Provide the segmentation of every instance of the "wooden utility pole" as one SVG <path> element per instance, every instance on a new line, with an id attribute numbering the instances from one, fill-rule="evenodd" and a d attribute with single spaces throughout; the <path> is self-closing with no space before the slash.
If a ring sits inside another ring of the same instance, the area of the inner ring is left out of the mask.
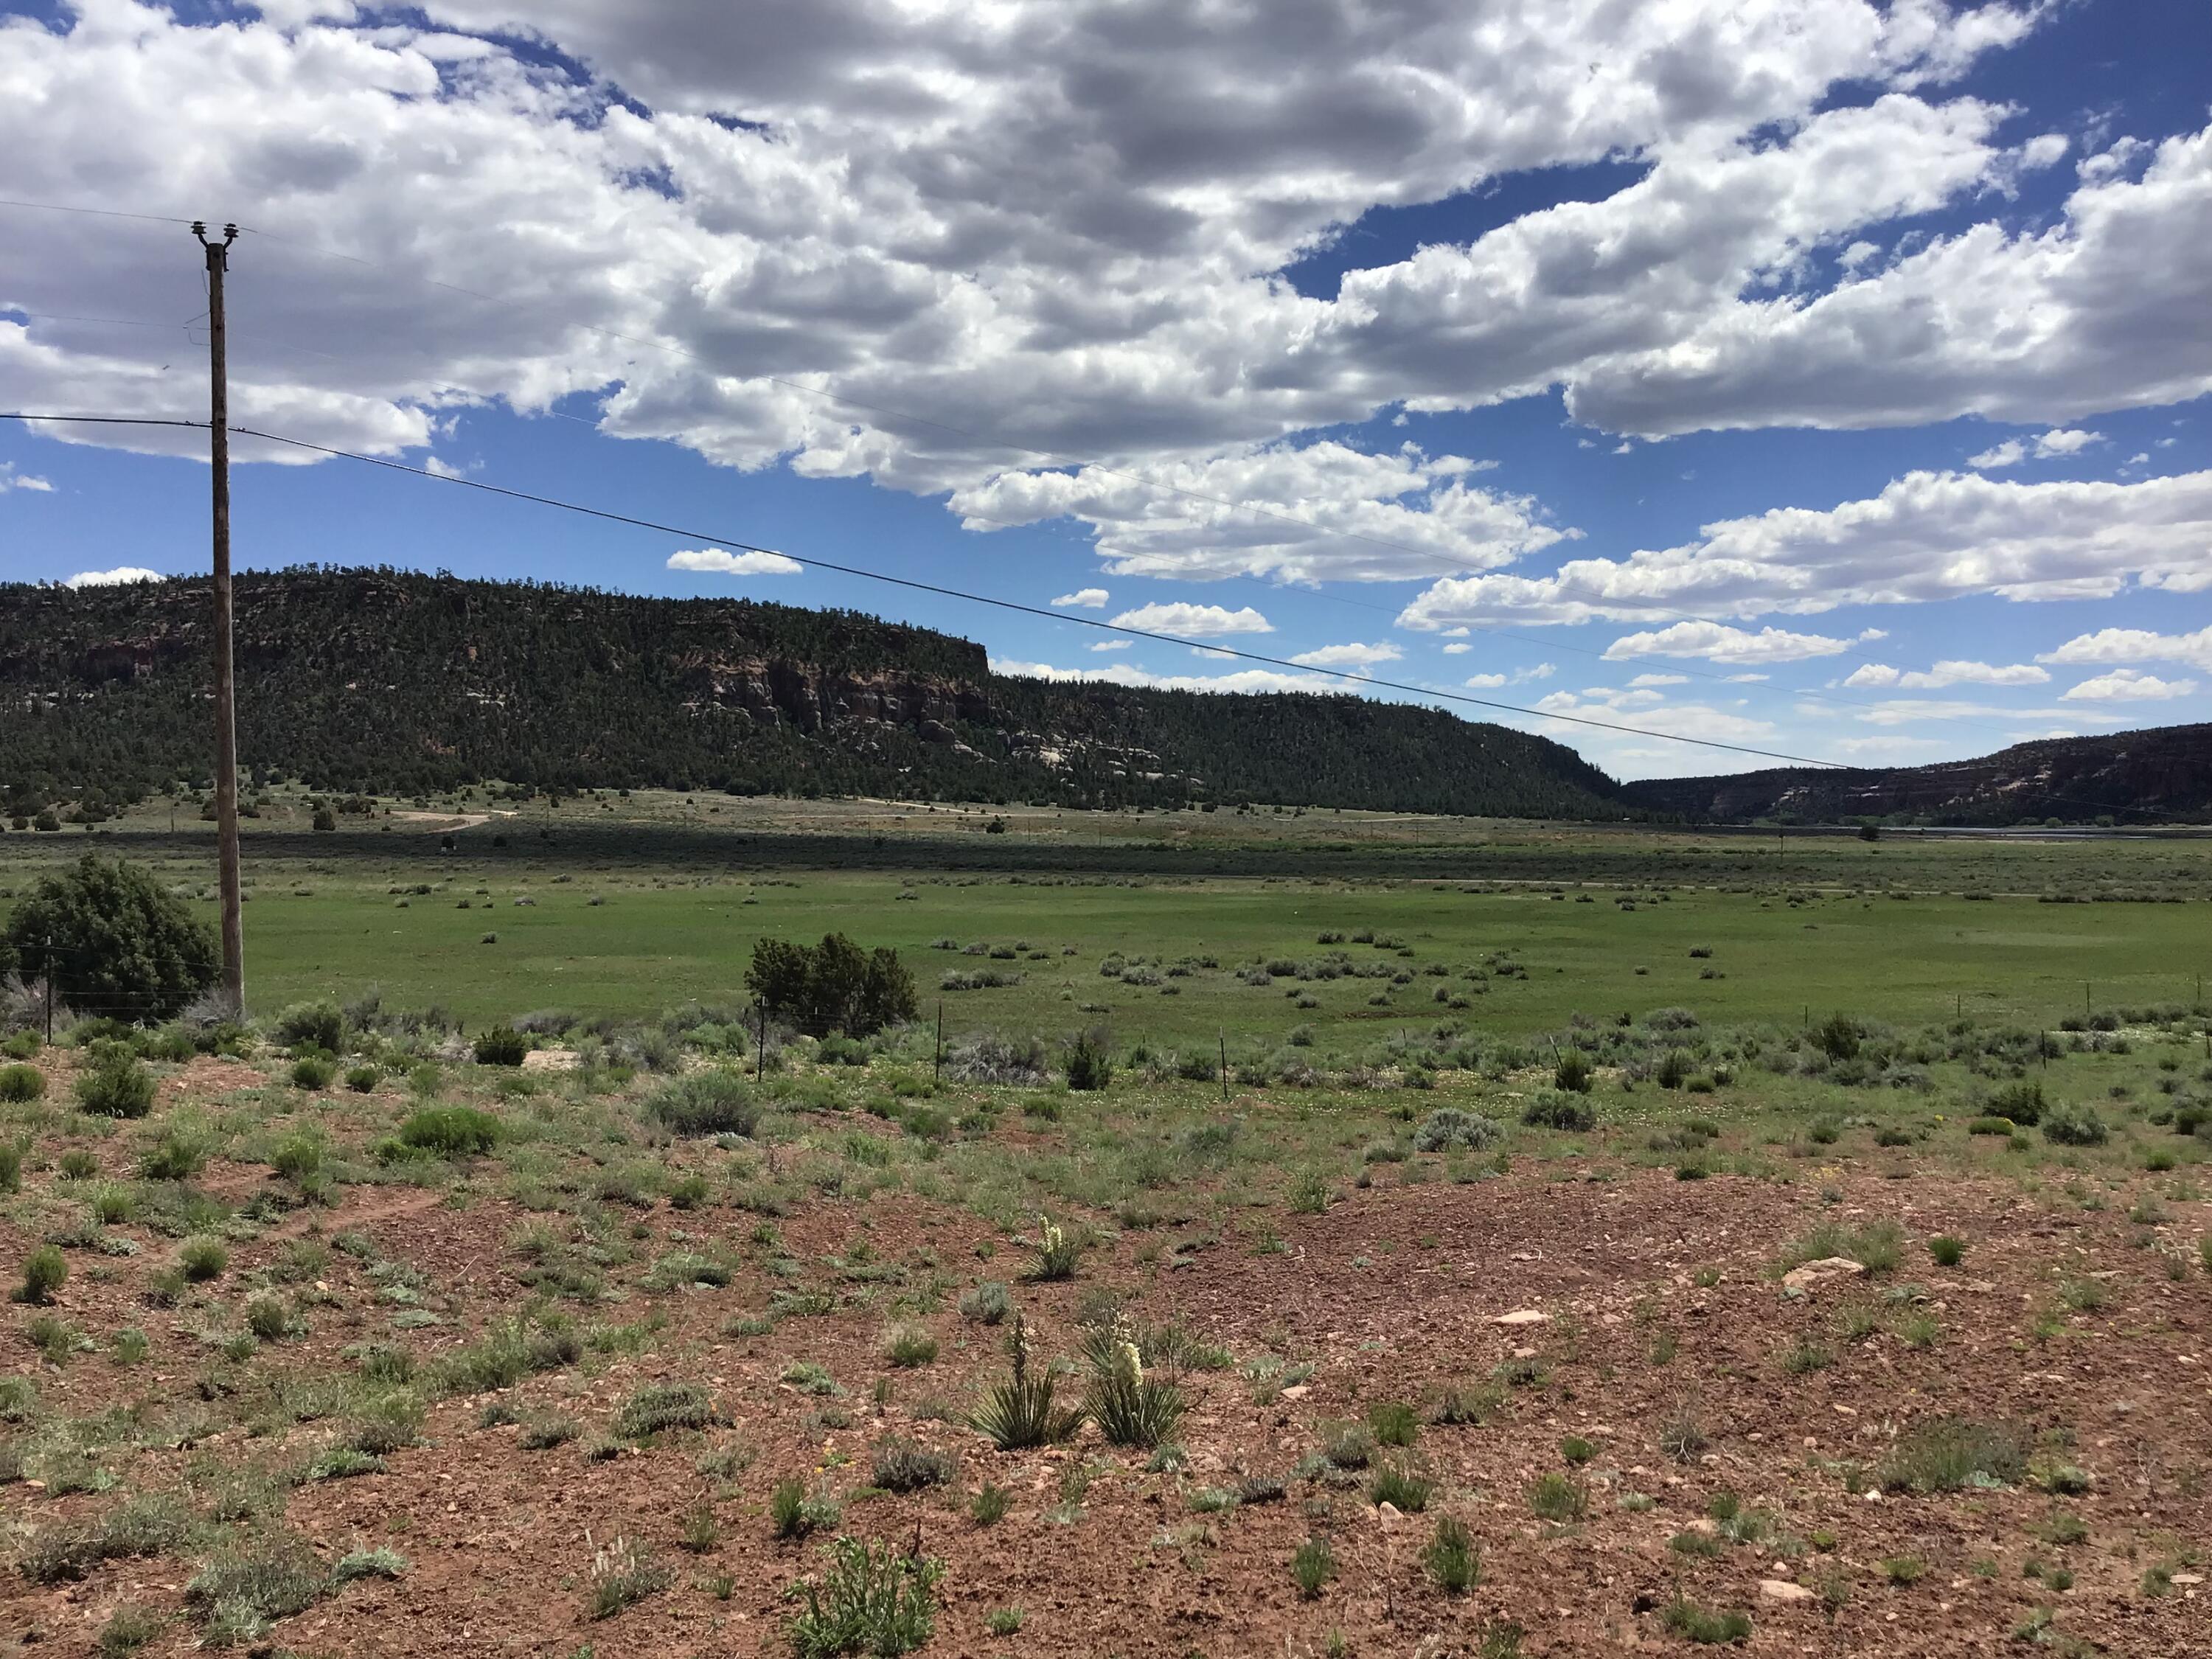
<path id="1" fill-rule="evenodd" d="M 210 420 L 212 564 L 215 611 L 216 781 L 224 994 L 235 1017 L 242 1018 L 245 1010 L 242 925 L 242 885 L 240 857 L 234 653 L 234 621 L 230 551 L 226 329 L 224 288 L 228 252 L 238 235 L 238 226 L 226 224 L 222 241 L 210 240 L 204 222 L 191 227 L 205 253 L 210 338 Z"/>

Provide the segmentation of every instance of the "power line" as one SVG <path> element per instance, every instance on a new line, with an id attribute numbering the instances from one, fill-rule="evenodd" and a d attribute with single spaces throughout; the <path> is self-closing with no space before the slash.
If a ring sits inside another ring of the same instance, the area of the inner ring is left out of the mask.
<path id="1" fill-rule="evenodd" d="M 0 198 L 0 207 L 48 211 L 66 214 L 189 226 L 193 221 L 185 217 L 97 209 L 68 204 Z"/>
<path id="2" fill-rule="evenodd" d="M 1632 736 L 1656 738 L 1820 768 L 1851 770 L 1843 763 L 1539 709 L 1332 668 L 1321 668 L 1261 653 L 1082 617 L 1028 604 L 837 562 L 787 553 L 713 532 L 671 525 L 485 482 L 429 471 L 424 468 L 242 426 L 231 426 L 230 433 L 437 481 L 671 536 L 778 557 L 810 568 L 1129 637 L 1182 647 L 1224 657 L 1473 706 Z M 144 420 L 113 416 L 81 416 L 0 410 L 0 419 L 205 428 L 206 422 L 166 417 Z"/>
<path id="3" fill-rule="evenodd" d="M 1469 566 L 1415 544 L 1357 531 L 1334 529 L 1297 514 L 1176 484 L 1127 469 L 1012 441 L 775 375 L 758 374 L 742 377 L 908 424 L 924 427 L 980 444 L 1038 458 L 1056 467 L 1091 471 L 1143 487 L 1231 510 L 1246 512 L 1331 537 L 1403 553 L 1425 561 L 1443 576 L 1459 576 Z M 675 344 L 580 321 L 569 325 L 622 343 L 680 357 L 719 373 L 716 364 L 699 354 Z M 311 253 L 384 270 L 384 263 L 247 226 L 245 232 Z M 1616 595 L 1560 581 L 1556 574 L 1547 579 L 1555 592 L 1616 607 L 1624 604 Z M 1711 617 L 1636 601 L 1633 610 L 1647 616 L 1680 621 L 1711 623 Z M 433 277 L 420 276 L 426 284 L 495 304 L 508 304 L 501 296 Z M 1526 638 L 1471 622 L 1463 625 L 1504 637 Z M 2002 729 L 1946 715 L 1937 717 L 1996 732 Z M 1875 660 L 1860 653 L 1847 651 L 1832 653 L 1870 665 Z M 1010 526 L 1013 523 L 976 512 L 964 514 Z M 1850 706 L 1871 707 L 1850 698 L 1832 698 Z M 1726 682 L 1726 676 L 1700 673 L 1698 677 Z"/>
<path id="4" fill-rule="evenodd" d="M 491 483 L 435 472 L 385 458 L 365 455 L 255 428 L 232 426 L 232 433 L 345 459 L 665 534 L 786 558 L 804 566 L 1133 638 L 1181 646 L 1224 657 L 1542 720 L 1830 769 L 1860 770 L 1849 763 L 1544 710 L 1331 668 L 1318 668 L 1285 659 L 1127 626 L 964 590 L 771 549 L 713 532 L 680 527 Z M 0 419 L 96 424 L 140 425 L 204 429 L 208 423 L 184 419 L 0 411 Z M 2057 803 L 2168 819 L 2180 815 L 2146 807 L 2092 802 L 2053 795 L 2045 798 Z"/>
<path id="5" fill-rule="evenodd" d="M 1412 544 L 1356 531 L 1332 529 L 1303 515 L 1176 484 L 1129 470 L 1008 440 L 775 375 L 763 374 L 744 377 L 911 425 L 926 427 L 977 443 L 1041 459 L 1054 466 L 1085 470 L 1232 511 L 1243 511 L 1332 537 L 1404 553 L 1428 562 L 1439 574 L 1450 579 L 1468 571 L 1468 565 Z M 570 325 L 605 337 L 715 368 L 711 361 L 682 346 L 580 321 Z M 1491 624 L 1472 622 L 1457 625 L 1489 635 L 1613 662 L 1604 650 L 1537 638 Z M 321 257 L 383 270 L 381 262 L 246 225 L 246 234 Z M 1814 688 L 1774 687 L 1761 695 L 1800 697 L 1853 708 L 1873 708 L 1881 705 Z M 1622 604 L 1616 595 L 1561 581 L 1557 574 L 1534 580 L 1552 582 L 1554 593 L 1581 599 L 1598 609 Z M 1705 616 L 1638 601 L 1633 608 L 1644 617 L 1725 626 Z M 501 297 L 471 287 L 417 274 L 424 284 L 491 303 L 506 304 Z M 1719 684 L 1748 684 L 1723 673 L 1690 667 L 1671 657 L 1669 672 Z M 2004 727 L 1954 714 L 1937 714 L 1925 718 L 2008 738 L 2012 733 Z M 962 508 L 963 516 L 1009 527 L 1024 527 L 1034 520 L 1006 520 L 972 508 Z M 1316 594 L 1325 600 L 1392 614 L 1403 608 L 1374 605 L 1339 594 Z M 1844 650 L 1828 654 L 1872 665 L 1881 665 L 1863 653 Z M 52 210 L 96 213 L 103 210 L 0 201 L 0 206 L 50 207 Z M 1261 580 L 1256 572 L 1237 572 L 1237 580 Z M 334 355 L 294 345 L 317 356 Z"/>

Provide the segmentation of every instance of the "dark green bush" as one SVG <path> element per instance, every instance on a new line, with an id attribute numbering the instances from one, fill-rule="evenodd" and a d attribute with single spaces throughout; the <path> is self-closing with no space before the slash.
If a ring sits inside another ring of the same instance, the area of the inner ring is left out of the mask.
<path id="1" fill-rule="evenodd" d="M 277 1018 L 272 1029 L 279 1042 L 294 1049 L 311 1049 L 334 1054 L 342 1052 L 345 1045 L 345 1021 L 340 1008 L 328 1002 L 302 1002 L 288 1006 Z"/>
<path id="2" fill-rule="evenodd" d="M 1107 1036 L 1103 1029 L 1094 1028 L 1078 1033 L 1068 1043 L 1066 1061 L 1066 1075 L 1070 1090 L 1083 1092 L 1103 1091 L 1109 1085 L 1115 1068 Z"/>
<path id="3" fill-rule="evenodd" d="M 197 1237 L 187 1241 L 180 1249 L 179 1261 L 184 1278 L 193 1282 L 203 1283 L 219 1278 L 229 1264 L 228 1250 L 219 1240 L 207 1237 Z"/>
<path id="4" fill-rule="evenodd" d="M 1525 1124 L 1569 1132 L 1584 1132 L 1595 1127 L 1596 1109 L 1582 1095 L 1543 1090 L 1532 1097 L 1523 1109 L 1521 1121 Z"/>
<path id="5" fill-rule="evenodd" d="M 2040 1081 L 2026 1079 L 2009 1084 L 1994 1091 L 1984 1106 L 1983 1115 L 2002 1118 L 2019 1126 L 2032 1127 L 2039 1123 L 2047 1106 Z"/>
<path id="6" fill-rule="evenodd" d="M 27 975 L 51 976 L 64 1002 L 77 1009 L 156 1022 L 173 1017 L 216 981 L 220 948 L 210 929 L 139 866 L 88 854 L 68 872 L 40 879 L 15 904 L 0 933 L 0 953 Z"/>
<path id="7" fill-rule="evenodd" d="M 1587 1093 L 1592 1086 L 1595 1068 L 1589 1057 L 1579 1049 L 1571 1048 L 1560 1052 L 1555 1063 L 1554 1084 L 1557 1090 L 1577 1094 Z"/>
<path id="8" fill-rule="evenodd" d="M 757 941 L 745 981 L 770 1014 L 789 1019 L 817 1034 L 838 1031 L 854 1036 L 872 1035 L 887 1025 L 913 1019 L 919 1004 L 914 980 L 892 949 L 880 948 L 866 953 L 841 933 L 830 933 L 815 947 L 769 937 Z"/>
<path id="9" fill-rule="evenodd" d="M 54 1294 L 66 1280 L 68 1271 L 66 1259 L 58 1247 L 49 1244 L 34 1249 L 25 1259 L 22 1282 L 15 1293 L 15 1301 L 37 1306 L 52 1303 Z"/>
<path id="10" fill-rule="evenodd" d="M 311 1092 L 325 1089 L 333 1079 L 336 1071 L 335 1061 L 321 1054 L 307 1054 L 295 1060 L 289 1069 L 289 1079 L 296 1086 Z"/>
<path id="11" fill-rule="evenodd" d="M 41 1098 L 46 1091 L 46 1079 L 45 1073 L 38 1067 L 25 1063 L 0 1066 L 0 1103 L 27 1103 Z"/>
<path id="12" fill-rule="evenodd" d="M 518 1067 L 521 1066 L 529 1049 L 528 1039 L 510 1026 L 501 1024 L 487 1028 L 475 1041 L 473 1047 L 474 1058 L 479 1065 Z"/>

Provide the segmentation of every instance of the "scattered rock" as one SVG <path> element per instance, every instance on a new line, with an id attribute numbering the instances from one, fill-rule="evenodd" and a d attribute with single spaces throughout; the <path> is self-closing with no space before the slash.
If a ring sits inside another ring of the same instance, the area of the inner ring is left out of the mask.
<path id="1" fill-rule="evenodd" d="M 1550 1316 L 1539 1310 L 1522 1310 L 1495 1316 L 1490 1321 L 1492 1324 L 1505 1327 L 1522 1327 L 1549 1322 Z"/>
<path id="2" fill-rule="evenodd" d="M 1787 1604 L 1809 1602 L 1814 1599 L 1814 1593 L 1803 1586 L 1784 1580 L 1771 1578 L 1763 1578 L 1759 1581 L 1758 1589 L 1760 1598 L 1765 1601 Z"/>
<path id="3" fill-rule="evenodd" d="M 1832 1279 L 1856 1278 L 1865 1273 L 1864 1264 L 1846 1257 L 1830 1257 L 1807 1262 L 1784 1274 L 1782 1282 L 1784 1295 L 1795 1297 L 1807 1296 L 1820 1285 Z"/>

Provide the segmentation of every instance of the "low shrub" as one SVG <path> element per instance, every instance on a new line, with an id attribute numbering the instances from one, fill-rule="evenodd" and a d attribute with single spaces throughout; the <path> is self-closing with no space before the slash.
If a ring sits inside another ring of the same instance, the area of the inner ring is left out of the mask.
<path id="1" fill-rule="evenodd" d="M 55 1293 L 68 1279 L 67 1261 L 60 1248 L 49 1244 L 33 1249 L 24 1260 L 22 1281 L 13 1295 L 17 1302 L 34 1306 L 52 1304 Z"/>
<path id="2" fill-rule="evenodd" d="M 963 1294 L 958 1300 L 958 1310 L 963 1317 L 987 1326 L 994 1326 L 1003 1322 L 1012 1308 L 1007 1285 L 999 1281 L 983 1281 Z"/>
<path id="3" fill-rule="evenodd" d="M 88 1068 L 78 1073 L 73 1089 L 80 1108 L 88 1114 L 120 1119 L 143 1119 L 152 1108 L 156 1087 L 151 1073 L 126 1050 L 112 1049 L 103 1052 Z"/>
<path id="4" fill-rule="evenodd" d="M 1881 1488 L 1923 1495 L 1959 1491 L 1972 1486 L 2015 1486 L 2027 1474 L 2029 1443 L 2023 1431 L 2010 1424 L 1946 1416 L 1919 1421 L 1899 1437 L 1879 1467 L 1878 1480 Z"/>
<path id="5" fill-rule="evenodd" d="M 506 1067 L 520 1067 L 529 1050 L 529 1039 L 511 1026 L 501 1024 L 487 1028 L 473 1042 L 472 1050 L 477 1064 Z"/>
<path id="6" fill-rule="evenodd" d="M 1533 1097 L 1522 1109 L 1522 1121 L 1524 1124 L 1568 1132 L 1586 1132 L 1596 1127 L 1596 1109 L 1580 1094 L 1544 1091 Z"/>
<path id="7" fill-rule="evenodd" d="M 449 1158 L 488 1152 L 501 1137 L 504 1128 L 499 1119 L 477 1109 L 463 1105 L 424 1107 L 410 1114 L 400 1124 L 397 1139 L 403 1148 L 432 1156 Z"/>
<path id="8" fill-rule="evenodd" d="M 683 1137 L 707 1137 L 727 1133 L 750 1138 L 758 1126 L 760 1111 L 746 1082 L 738 1072 L 726 1069 L 709 1069 L 693 1073 L 663 1085 L 647 1099 L 646 1116 L 670 1134 Z"/>
<path id="9" fill-rule="evenodd" d="M 172 1127 L 141 1153 L 137 1167 L 141 1178 L 150 1181 L 187 1182 L 202 1171 L 208 1159 L 208 1148 L 197 1139 Z"/>
<path id="10" fill-rule="evenodd" d="M 294 1049 L 313 1048 L 330 1054 L 341 1053 L 345 1046 L 345 1020 L 340 1008 L 328 1002 L 302 1002 L 288 1006 L 276 1018 L 272 1030 L 281 1043 Z"/>
<path id="11" fill-rule="evenodd" d="M 880 1545 L 846 1537 L 833 1543 L 830 1565 L 819 1579 L 803 1579 L 798 1586 L 802 1605 L 789 1624 L 789 1634 L 797 1659 L 837 1659 L 838 1656 L 865 1654 L 878 1659 L 893 1659 L 926 1645 L 933 1633 L 936 1589 L 944 1571 L 942 1561 L 907 1553 L 890 1539 Z"/>
<path id="12" fill-rule="evenodd" d="M 2101 1146 L 2109 1139 L 2109 1127 L 2094 1109 L 2057 1104 L 2048 1109 L 2042 1116 L 2040 1126 L 2044 1137 L 2052 1144 L 2073 1146 Z"/>
<path id="13" fill-rule="evenodd" d="M 1102 1029 L 1094 1028 L 1078 1033 L 1068 1043 L 1064 1069 L 1070 1090 L 1083 1092 L 1103 1091 L 1109 1085 L 1115 1069 L 1108 1036 Z"/>
<path id="14" fill-rule="evenodd" d="M 228 1249 L 217 1239 L 203 1236 L 188 1239 L 179 1250 L 179 1265 L 185 1279 L 196 1283 L 206 1283 L 218 1278 L 227 1270 L 229 1261 Z"/>
<path id="15" fill-rule="evenodd" d="M 1570 1048 L 1560 1052 L 1555 1063 L 1554 1087 L 1560 1091 L 1577 1094 L 1588 1093 L 1592 1086 L 1595 1069 L 1589 1055 L 1577 1048 Z"/>
<path id="16" fill-rule="evenodd" d="M 2024 1079 L 2007 1085 L 1993 1092 L 1983 1106 L 1983 1115 L 2002 1118 L 2024 1127 L 2033 1127 L 2040 1121 L 2046 1106 L 2042 1085 L 2035 1079 Z"/>
<path id="17" fill-rule="evenodd" d="M 711 1398 L 701 1386 L 690 1382 L 647 1383 L 635 1389 L 615 1416 L 613 1431 L 622 1439 L 638 1440 L 673 1429 L 699 1429 L 709 1426 L 716 1420 Z"/>
<path id="18" fill-rule="evenodd" d="M 1458 1148 L 1478 1152 L 1486 1150 L 1504 1139 L 1504 1128 L 1490 1117 L 1446 1106 L 1429 1113 L 1414 1132 L 1413 1146 L 1421 1152 L 1437 1152 Z"/>
<path id="19" fill-rule="evenodd" d="M 46 1090 L 46 1078 L 42 1069 L 27 1064 L 13 1064 L 0 1067 L 0 1103 L 27 1103 L 42 1098 Z"/>
<path id="20" fill-rule="evenodd" d="M 1336 1568 L 1333 1548 L 1325 1538 L 1311 1537 L 1299 1546 L 1292 1556 L 1291 1574 L 1302 1598 L 1307 1600 L 1317 1599 L 1328 1582 L 1335 1577 Z"/>
<path id="21" fill-rule="evenodd" d="M 1480 1579 L 1481 1555 L 1465 1523 L 1454 1516 L 1441 1516 L 1422 1558 L 1426 1571 L 1442 1589 L 1453 1595 L 1465 1594 Z"/>
<path id="22" fill-rule="evenodd" d="M 906 1493 L 946 1483 L 952 1479 L 957 1466 L 950 1456 L 902 1437 L 893 1436 L 878 1443 L 872 1453 L 872 1478 L 874 1486 L 890 1492 Z"/>
<path id="23" fill-rule="evenodd" d="M 312 1091 L 318 1091 L 329 1086 L 337 1073 L 335 1062 L 324 1055 L 310 1054 L 295 1059 L 289 1069 L 289 1079 L 295 1086 Z"/>

